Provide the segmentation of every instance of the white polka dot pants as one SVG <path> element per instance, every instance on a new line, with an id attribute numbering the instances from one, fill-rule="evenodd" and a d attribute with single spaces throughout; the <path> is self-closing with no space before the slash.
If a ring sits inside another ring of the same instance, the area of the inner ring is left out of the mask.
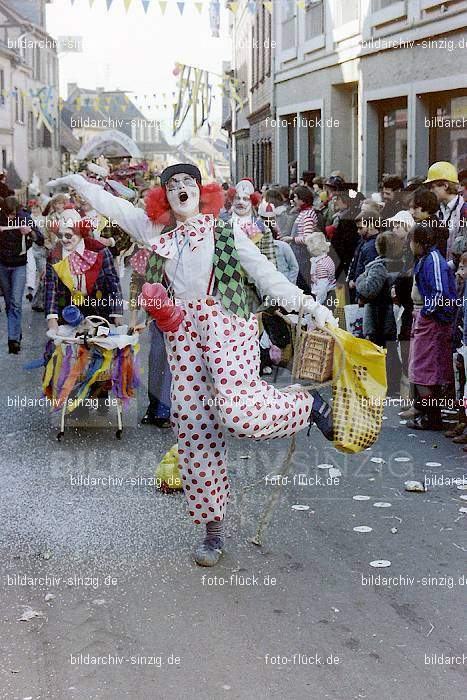
<path id="1" fill-rule="evenodd" d="M 259 351 L 257 321 L 253 315 L 248 321 L 237 316 L 228 316 L 218 301 L 210 299 L 185 303 L 186 316 L 178 332 L 166 334 L 169 362 L 172 373 L 172 420 L 178 441 L 179 464 L 190 514 L 196 524 L 223 519 L 229 494 L 229 485 L 226 468 L 225 432 L 241 437 L 263 440 L 290 436 L 307 426 L 313 400 L 306 392 L 283 393 L 259 378 Z"/>

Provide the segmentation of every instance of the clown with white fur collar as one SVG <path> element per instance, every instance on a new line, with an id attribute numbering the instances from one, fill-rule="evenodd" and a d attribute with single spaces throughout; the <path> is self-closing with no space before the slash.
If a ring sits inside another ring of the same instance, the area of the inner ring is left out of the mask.
<path id="1" fill-rule="evenodd" d="M 277 299 L 289 311 L 298 311 L 302 304 L 318 326 L 334 321 L 331 312 L 290 283 L 258 249 L 242 228 L 216 219 L 222 200 L 220 187 L 214 185 L 202 186 L 199 170 L 194 165 L 181 164 L 167 168 L 161 175 L 161 187 L 149 193 L 146 202 L 146 212 L 88 182 L 79 175 L 66 176 L 48 185 L 64 184 L 72 187 L 99 212 L 114 221 L 139 243 L 151 246 L 153 251 L 148 265 L 153 274 L 152 281 L 167 281 L 172 295 L 185 311 L 185 317 L 177 331 L 164 334 L 172 374 L 172 423 L 178 439 L 179 464 L 190 515 L 196 524 L 206 524 L 206 537 L 194 554 L 195 561 L 204 567 L 216 564 L 223 550 L 223 522 L 229 495 L 229 485 L 226 466 L 226 435 L 262 440 L 291 436 L 306 427 L 312 417 L 328 439 L 332 439 L 332 425 L 329 408 L 319 395 L 300 391 L 282 392 L 259 378 L 259 352 L 257 319 L 248 311 L 243 280 L 244 273 L 253 280 L 262 294 Z"/>

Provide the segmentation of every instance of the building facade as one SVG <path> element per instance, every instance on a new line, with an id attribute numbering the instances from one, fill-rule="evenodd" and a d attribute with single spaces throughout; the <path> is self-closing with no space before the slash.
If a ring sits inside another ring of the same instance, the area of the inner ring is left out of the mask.
<path id="1" fill-rule="evenodd" d="M 467 2 L 460 0 L 440 2 L 433 0 L 307 0 L 302 8 L 293 0 L 283 0 L 274 4 L 274 33 L 277 45 L 274 64 L 275 108 L 274 122 L 275 180 L 284 183 L 297 179 L 304 170 L 326 175 L 338 169 L 365 192 L 376 190 L 383 173 L 397 173 L 406 178 L 425 174 L 429 163 L 439 159 L 453 161 L 459 169 L 467 167 L 467 77 L 465 57 L 467 53 Z"/>
<path id="2" fill-rule="evenodd" d="M 0 166 L 15 176 L 14 188 L 25 193 L 29 184 L 33 178 L 42 188 L 47 181 L 60 174 L 60 161 L 58 95 L 58 63 L 56 43 L 46 32 L 45 17 L 46 0 L 0 0 Z"/>
<path id="3" fill-rule="evenodd" d="M 257 187 L 272 182 L 274 172 L 273 149 L 273 130 L 270 123 L 273 107 L 273 53 L 274 47 L 272 15 L 260 0 L 256 0 L 253 4 L 243 4 L 233 16 L 232 27 L 233 54 L 232 61 L 232 78 L 235 82 L 237 92 L 243 101 L 243 108 L 237 102 L 232 111 L 231 130 L 232 145 L 235 155 L 232 177 L 237 180 L 243 177 L 252 177 Z"/>

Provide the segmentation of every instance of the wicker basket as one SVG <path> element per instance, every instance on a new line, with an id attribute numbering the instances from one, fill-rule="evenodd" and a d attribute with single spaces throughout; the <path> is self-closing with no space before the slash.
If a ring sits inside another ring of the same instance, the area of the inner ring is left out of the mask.
<path id="1" fill-rule="evenodd" d="M 334 340 L 330 334 L 325 331 L 316 329 L 312 331 L 302 331 L 299 341 L 298 346 L 295 351 L 298 356 L 295 370 L 295 374 L 298 379 L 304 379 L 319 382 L 325 382 L 332 378 L 333 370 Z"/>

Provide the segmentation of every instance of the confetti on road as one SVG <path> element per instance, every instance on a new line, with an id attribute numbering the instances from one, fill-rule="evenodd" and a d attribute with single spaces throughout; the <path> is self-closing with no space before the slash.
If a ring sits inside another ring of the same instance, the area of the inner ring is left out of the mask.
<path id="1" fill-rule="evenodd" d="M 392 504 L 388 502 L 377 502 L 373 503 L 373 505 L 374 507 L 383 508 L 391 507 Z"/>
<path id="2" fill-rule="evenodd" d="M 432 467 L 438 467 L 442 466 L 441 463 L 437 462 L 426 462 L 425 466 Z"/>
<path id="3" fill-rule="evenodd" d="M 400 420 L 399 423 L 401 425 L 405 425 L 407 424 L 407 420 Z"/>
<path id="4" fill-rule="evenodd" d="M 333 478 L 337 478 L 342 476 L 342 474 L 340 470 L 336 468 L 332 467 L 329 470 L 329 476 Z"/>
<path id="5" fill-rule="evenodd" d="M 374 529 L 368 526 L 357 526 L 353 528 L 353 531 L 361 533 L 367 533 L 372 531 Z"/>
<path id="6" fill-rule="evenodd" d="M 294 505 L 292 505 L 292 509 L 296 510 L 303 511 L 309 510 L 310 507 L 308 505 L 296 504 Z"/>
<path id="7" fill-rule="evenodd" d="M 362 501 L 370 500 L 370 496 L 364 495 L 354 495 L 353 498 L 353 500 Z"/>
<path id="8" fill-rule="evenodd" d="M 332 464 L 328 464 L 322 463 L 324 464 L 318 464 L 317 467 L 319 469 L 330 469 L 334 467 L 334 465 Z"/>
<path id="9" fill-rule="evenodd" d="M 411 458 L 409 457 L 398 457 L 394 458 L 394 461 L 399 462 L 407 462 L 411 461 Z"/>
<path id="10" fill-rule="evenodd" d="M 418 481 L 412 481 L 410 480 L 405 482 L 404 487 L 405 485 L 405 490 L 409 492 L 425 492 L 426 490 L 424 484 Z"/>
<path id="11" fill-rule="evenodd" d="M 44 618 L 45 614 L 44 613 L 40 611 L 36 611 L 29 607 L 26 607 L 22 615 L 19 619 L 19 621 L 25 621 L 27 622 L 34 618 Z"/>
<path id="12" fill-rule="evenodd" d="M 461 507 L 459 510 L 460 513 L 467 513 L 467 507 Z"/>
<path id="13" fill-rule="evenodd" d="M 384 459 L 380 457 L 372 457 L 370 460 L 371 462 L 376 463 L 385 463 Z"/>
<path id="14" fill-rule="evenodd" d="M 370 566 L 377 568 L 383 568 L 391 566 L 391 562 L 388 560 L 375 560 L 371 562 L 370 561 Z"/>

